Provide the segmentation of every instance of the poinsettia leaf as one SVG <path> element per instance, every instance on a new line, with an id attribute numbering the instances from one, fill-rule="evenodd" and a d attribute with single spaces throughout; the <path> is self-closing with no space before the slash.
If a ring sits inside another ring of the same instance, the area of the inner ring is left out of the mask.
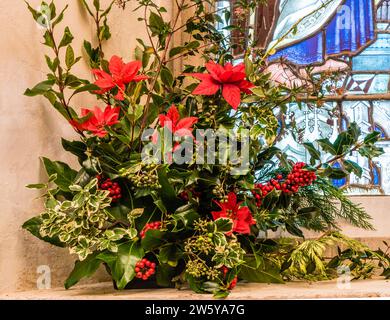
<path id="1" fill-rule="evenodd" d="M 82 261 L 76 261 L 75 264 L 74 268 L 71 273 L 66 280 L 64 284 L 65 288 L 68 289 L 78 283 L 81 279 L 92 276 L 97 270 L 101 264 L 103 260 L 97 259 L 97 254 L 98 256 L 99 252 L 95 252 Z"/>

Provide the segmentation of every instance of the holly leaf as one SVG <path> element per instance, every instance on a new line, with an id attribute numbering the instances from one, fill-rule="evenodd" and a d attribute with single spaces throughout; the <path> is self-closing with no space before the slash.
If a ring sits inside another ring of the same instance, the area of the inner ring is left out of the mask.
<path id="1" fill-rule="evenodd" d="M 50 159 L 43 157 L 42 159 L 48 175 L 51 176 L 54 174 L 58 174 L 54 182 L 62 191 L 68 192 L 70 191 L 69 186 L 72 185 L 77 175 L 77 171 L 76 171 L 72 169 L 65 163 L 58 161 L 51 161 Z"/>
<path id="2" fill-rule="evenodd" d="M 99 252 L 95 252 L 82 261 L 76 261 L 75 264 L 74 268 L 71 273 L 66 280 L 64 284 L 65 288 L 68 289 L 76 284 L 83 278 L 92 276 L 96 271 L 99 267 L 103 260 L 97 259 L 97 254 L 98 256 Z"/>
<path id="3" fill-rule="evenodd" d="M 123 243 L 118 246 L 118 253 L 108 252 L 104 252 L 99 254 L 96 258 L 105 262 L 108 266 L 110 268 L 112 277 L 116 284 L 119 290 L 124 289 L 129 282 L 134 278 L 135 274 L 134 270 L 136 263 L 142 259 L 144 255 L 144 251 L 139 242 L 130 241 L 130 242 Z"/>

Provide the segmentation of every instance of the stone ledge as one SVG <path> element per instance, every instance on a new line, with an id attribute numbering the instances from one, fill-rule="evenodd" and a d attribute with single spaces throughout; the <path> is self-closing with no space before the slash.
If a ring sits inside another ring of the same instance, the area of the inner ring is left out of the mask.
<path id="1" fill-rule="evenodd" d="M 351 282 L 350 288 L 339 289 L 335 280 L 312 283 L 306 282 L 291 282 L 284 284 L 268 284 L 240 283 L 237 287 L 231 294 L 228 299 L 239 300 L 302 299 L 356 299 L 371 298 L 390 299 L 390 280 L 374 279 L 376 280 L 360 280 Z M 137 289 L 121 291 L 114 290 L 111 282 L 105 282 L 91 285 L 77 286 L 69 290 L 65 290 L 60 288 L 54 289 L 28 291 L 0 294 L 0 300 L 8 300 L 12 299 L 21 300 L 134 300 L 201 300 L 212 299 L 211 295 L 196 294 L 189 290 L 163 289 Z"/>

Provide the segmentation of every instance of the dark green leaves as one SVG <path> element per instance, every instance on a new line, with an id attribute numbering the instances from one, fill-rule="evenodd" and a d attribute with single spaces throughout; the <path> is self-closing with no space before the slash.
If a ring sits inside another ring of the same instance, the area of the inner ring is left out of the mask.
<path id="1" fill-rule="evenodd" d="M 281 277 L 279 268 L 269 261 L 261 257 L 260 258 L 261 263 L 259 267 L 256 267 L 257 264 L 255 259 L 249 257 L 244 260 L 246 260 L 246 264 L 242 266 L 239 275 L 240 278 L 246 280 L 250 282 L 265 283 L 285 283 Z"/>
<path id="2" fill-rule="evenodd" d="M 362 176 L 363 170 L 356 162 L 348 160 L 344 160 L 343 163 L 345 169 L 349 172 L 353 172 L 354 174 L 360 178 Z"/>
<path id="3" fill-rule="evenodd" d="M 76 261 L 75 264 L 74 268 L 71 273 L 66 280 L 64 284 L 65 288 L 68 289 L 76 284 L 83 278 L 92 276 L 96 271 L 99 267 L 103 260 L 97 259 L 97 254 L 98 256 L 99 252 L 95 252 L 87 257 L 85 260 L 81 261 Z"/>
<path id="4" fill-rule="evenodd" d="M 56 236 L 55 238 L 43 237 L 40 234 L 39 230 L 42 223 L 40 216 L 39 216 L 31 218 L 22 225 L 22 228 L 28 231 L 33 235 L 38 238 L 53 245 L 60 247 L 64 247 L 64 243 L 62 243 Z"/>
<path id="5" fill-rule="evenodd" d="M 231 231 L 233 227 L 233 223 L 231 219 L 225 218 L 220 218 L 216 220 L 215 219 L 215 224 L 218 232 L 229 232 Z"/>
<path id="6" fill-rule="evenodd" d="M 153 33 L 158 34 L 162 29 L 165 24 L 165 23 L 161 17 L 157 14 L 153 12 L 151 12 L 149 18 L 149 26 Z"/>
<path id="7" fill-rule="evenodd" d="M 74 38 L 70 31 L 69 27 L 66 27 L 64 31 L 64 34 L 59 46 L 59 48 L 64 47 L 68 45 L 72 42 Z"/>
<path id="8" fill-rule="evenodd" d="M 322 148 L 324 152 L 330 153 L 332 155 L 336 155 L 336 151 L 334 146 L 330 141 L 328 138 L 324 138 L 326 139 L 321 139 L 317 140 L 317 142 L 321 148 Z"/>
<path id="9" fill-rule="evenodd" d="M 62 162 L 56 161 L 51 161 L 50 159 L 43 157 L 42 159 L 47 172 L 49 176 L 56 174 L 57 176 L 55 180 L 54 181 L 57 185 L 62 191 L 68 192 L 70 191 L 69 187 L 73 182 L 77 175 L 77 171 L 76 171 L 72 169 L 66 164 Z"/>
<path id="10" fill-rule="evenodd" d="M 110 268 L 112 277 L 116 284 L 119 290 L 124 289 L 129 282 L 134 278 L 135 274 L 134 270 L 136 263 L 142 259 L 144 255 L 144 251 L 138 242 L 131 242 L 124 243 L 119 245 L 117 253 L 107 252 L 102 253 L 97 256 L 97 258 L 105 262 Z"/>
<path id="11" fill-rule="evenodd" d="M 55 82 L 55 80 L 53 80 L 49 79 L 51 80 L 46 80 L 42 82 L 39 83 L 31 89 L 27 89 L 24 93 L 24 95 L 32 97 L 33 96 L 41 95 L 45 93 L 51 89 Z"/>
<path id="12" fill-rule="evenodd" d="M 310 160 L 310 164 L 313 165 L 317 162 L 316 161 L 321 159 L 321 155 L 319 151 L 314 147 L 313 143 L 307 142 L 302 144 L 309 153 L 311 157 Z"/>

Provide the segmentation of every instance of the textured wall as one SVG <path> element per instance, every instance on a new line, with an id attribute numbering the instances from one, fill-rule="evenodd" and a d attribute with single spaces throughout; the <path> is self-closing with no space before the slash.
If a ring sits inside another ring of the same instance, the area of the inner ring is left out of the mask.
<path id="1" fill-rule="evenodd" d="M 67 250 L 55 248 L 36 239 L 21 228 L 21 223 L 41 211 L 41 201 L 32 199 L 39 196 L 38 192 L 23 188 L 26 184 L 42 181 L 46 178 L 38 156 L 43 156 L 76 164 L 75 158 L 62 151 L 60 140 L 62 136 L 70 139 L 76 137 L 71 128 L 48 104 L 45 99 L 23 97 L 24 90 L 42 80 L 47 70 L 43 55 L 48 51 L 40 45 L 42 32 L 33 21 L 22 0 L 0 0 L 1 47 L 0 54 L 1 67 L 0 72 L 0 105 L 2 117 L 0 117 L 0 148 L 1 152 L 0 163 L 1 176 L 0 183 L 0 205 L 1 211 L 0 234 L 0 292 L 36 288 L 37 266 L 48 265 L 52 272 L 52 286 L 60 286 L 72 268 L 74 259 L 70 257 Z M 143 25 L 136 21 L 137 13 L 133 13 L 130 6 L 125 13 L 115 7 L 111 20 L 113 40 L 107 45 L 107 56 L 115 53 L 122 56 L 127 60 L 132 58 L 132 51 L 136 44 L 135 37 L 145 38 Z M 346 228 L 349 234 L 359 237 L 390 237 L 390 221 L 387 216 L 390 205 L 390 198 L 376 197 L 356 198 L 363 201 L 369 212 L 374 215 L 378 233 L 366 233 L 350 228 Z M 59 6 L 69 2 L 70 6 L 63 25 L 69 25 L 75 37 L 74 48 L 80 52 L 83 38 L 93 39 L 93 31 L 91 22 L 79 5 L 79 1 L 71 0 L 56 0 Z M 75 107 L 91 106 L 96 102 L 86 94 L 75 101 Z M 81 63 L 75 72 L 86 78 L 92 77 L 85 64 Z M 170 13 L 172 1 L 162 0 L 159 4 L 164 4 Z M 100 272 L 92 281 L 106 279 L 104 272 Z M 37 7 L 40 1 L 31 0 L 33 7 Z"/>
<path id="2" fill-rule="evenodd" d="M 43 31 L 36 26 L 23 0 L 0 0 L 0 32 L 1 42 L 0 59 L 1 63 L 0 74 L 0 105 L 2 117 L 0 117 L 0 148 L 1 152 L 0 163 L 1 172 L 0 187 L 1 192 L 0 201 L 1 214 L 0 231 L 0 292 L 35 288 L 37 276 L 36 270 L 39 265 L 49 265 L 52 271 L 52 286 L 60 286 L 73 267 L 73 260 L 66 249 L 55 248 L 36 239 L 20 227 L 24 221 L 41 211 L 41 201 L 33 199 L 39 196 L 39 192 L 29 190 L 23 187 L 29 183 L 33 183 L 47 179 L 38 157 L 43 156 L 76 164 L 75 159 L 61 150 L 61 136 L 71 139 L 75 137 L 73 131 L 60 115 L 43 98 L 30 98 L 23 96 L 24 90 L 43 80 L 47 70 L 43 55 L 49 51 L 40 44 Z M 132 54 L 136 44 L 135 37 L 145 38 L 143 25 L 137 21 L 138 13 L 132 13 L 132 3 L 125 12 L 114 6 L 110 21 L 113 40 L 107 44 L 106 52 L 108 57 L 114 53 L 123 56 L 126 60 L 133 59 Z M 78 0 L 55 0 L 59 8 L 68 3 L 69 7 L 62 25 L 69 25 L 74 36 L 74 49 L 80 53 L 83 39 L 93 39 L 93 32 L 91 20 L 84 12 Z M 87 94 L 74 101 L 76 107 L 93 105 L 96 101 Z M 87 67 L 82 61 L 74 72 L 85 78 L 92 79 Z M 31 4 L 35 9 L 41 2 L 37 0 L 30 0 Z M 104 278 L 104 272 L 100 272 L 98 279 Z M 102 4 L 109 4 L 110 0 L 102 0 Z M 168 13 L 171 1 L 166 1 L 168 5 Z"/>

